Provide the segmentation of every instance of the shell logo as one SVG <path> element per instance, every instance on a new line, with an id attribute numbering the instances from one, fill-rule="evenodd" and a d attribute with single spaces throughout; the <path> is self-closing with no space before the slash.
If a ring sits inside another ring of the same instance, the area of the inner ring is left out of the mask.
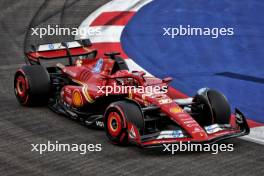
<path id="1" fill-rule="evenodd" d="M 82 96 L 79 91 L 80 90 L 74 90 L 72 96 L 72 102 L 75 107 L 79 107 L 83 106 L 83 101 Z"/>
<path id="2" fill-rule="evenodd" d="M 170 112 L 173 113 L 179 113 L 183 112 L 182 108 L 178 107 L 172 107 L 174 108 L 170 108 Z"/>

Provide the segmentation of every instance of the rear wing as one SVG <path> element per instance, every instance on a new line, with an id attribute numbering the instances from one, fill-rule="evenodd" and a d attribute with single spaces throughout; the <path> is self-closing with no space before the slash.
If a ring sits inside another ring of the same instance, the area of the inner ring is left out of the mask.
<path id="1" fill-rule="evenodd" d="M 35 51 L 49 51 L 62 49 L 66 49 L 66 47 L 61 44 L 63 43 L 50 43 L 46 44 L 43 44 L 36 47 Z M 66 43 L 69 49 L 70 48 L 74 48 L 81 47 L 81 44 L 77 41 L 73 41 L 71 42 L 66 42 Z M 34 52 L 33 48 L 34 50 L 34 46 L 31 47 L 33 47 L 32 49 Z"/>
<path id="2" fill-rule="evenodd" d="M 40 64 L 40 59 L 47 60 L 63 58 L 68 58 L 69 60 L 69 65 L 72 65 L 72 57 L 86 55 L 92 53 L 94 53 L 96 57 L 97 52 L 93 47 L 92 49 L 92 45 L 89 39 L 85 39 L 87 40 L 81 40 L 69 42 L 55 43 L 44 44 L 36 46 L 32 45 L 31 47 L 31 51 L 25 54 L 30 64 Z"/>

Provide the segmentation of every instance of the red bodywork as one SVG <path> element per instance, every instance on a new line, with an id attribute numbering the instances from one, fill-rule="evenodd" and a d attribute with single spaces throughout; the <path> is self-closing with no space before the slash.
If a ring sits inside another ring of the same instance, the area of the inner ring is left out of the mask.
<path id="1" fill-rule="evenodd" d="M 93 103 L 98 99 L 106 96 L 105 93 L 100 92 L 99 87 L 108 86 L 115 86 L 117 85 L 122 86 L 116 79 L 123 79 L 125 85 L 130 86 L 130 85 L 143 86 L 160 86 L 158 87 L 167 86 L 171 79 L 165 80 L 167 79 L 161 80 L 161 79 L 149 76 L 143 76 L 146 74 L 141 71 L 132 72 L 127 70 L 122 70 L 112 73 L 115 62 L 107 56 L 98 56 L 92 59 L 77 59 L 72 66 L 65 66 L 61 64 L 57 64 L 64 74 L 68 76 L 77 85 L 70 85 L 64 86 L 61 92 L 64 101 L 71 106 L 78 108 Z M 151 146 L 155 146 L 166 143 L 189 142 L 208 142 L 215 141 L 219 139 L 242 135 L 244 135 L 241 128 L 236 124 L 232 124 L 233 128 L 221 130 L 211 134 L 208 134 L 205 129 L 196 122 L 196 120 L 177 104 L 174 100 L 177 97 L 170 88 L 168 93 L 160 92 L 148 94 L 136 92 L 124 93 L 126 94 L 117 93 L 136 102 L 142 107 L 153 106 L 159 107 L 161 112 L 182 128 L 182 130 L 186 132 L 187 136 L 183 137 L 160 138 L 151 138 L 147 139 L 141 135 L 134 124 L 127 122 L 128 134 L 133 133 L 133 135 L 129 135 L 129 140 L 144 147 Z M 50 51 L 32 52 L 27 54 L 28 58 L 34 61 L 38 61 L 39 58 L 44 59 L 51 59 L 64 57 L 68 56 L 65 48 L 60 50 Z M 83 47 L 79 47 L 75 48 L 71 48 L 70 51 L 73 56 L 78 55 L 88 54 L 95 49 Z M 112 93 L 109 95 L 116 95 L 116 93 Z M 97 63 L 101 61 L 101 65 Z M 132 82 L 128 80 L 132 78 Z"/>

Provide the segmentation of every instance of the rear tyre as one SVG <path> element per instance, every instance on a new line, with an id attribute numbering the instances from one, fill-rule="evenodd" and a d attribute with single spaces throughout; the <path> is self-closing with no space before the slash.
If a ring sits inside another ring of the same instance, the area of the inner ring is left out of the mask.
<path id="1" fill-rule="evenodd" d="M 142 113 L 140 109 L 135 103 L 127 101 L 119 101 L 111 104 L 110 104 L 105 113 L 104 118 L 104 125 L 107 137 L 113 144 L 120 145 L 126 145 L 128 142 L 128 137 L 127 122 L 130 122 L 137 127 L 140 132 L 144 130 L 144 121 Z"/>
<path id="2" fill-rule="evenodd" d="M 205 89 L 201 91 L 195 96 L 193 101 L 197 103 L 198 105 L 202 106 L 199 111 L 199 115 L 195 117 L 199 124 L 204 125 L 210 125 L 215 123 L 220 124 L 226 124 L 230 123 L 231 111 L 230 105 L 229 104 L 225 96 L 221 93 L 215 90 L 207 89 Z"/>
<path id="3" fill-rule="evenodd" d="M 31 106 L 42 105 L 47 104 L 50 91 L 50 78 L 48 73 L 46 69 L 43 67 L 39 65 L 27 65 L 25 66 L 24 66 L 15 73 L 14 82 L 14 91 L 17 99 L 20 104 L 26 106 Z"/>

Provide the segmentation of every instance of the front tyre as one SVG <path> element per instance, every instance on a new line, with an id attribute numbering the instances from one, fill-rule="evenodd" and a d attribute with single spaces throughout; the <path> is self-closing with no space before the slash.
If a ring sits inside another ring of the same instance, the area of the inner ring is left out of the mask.
<path id="1" fill-rule="evenodd" d="M 107 137 L 113 144 L 120 145 L 125 145 L 128 143 L 128 139 L 127 122 L 129 122 L 136 126 L 139 131 L 143 131 L 144 129 L 144 122 L 143 115 L 140 109 L 135 103 L 127 101 L 116 101 L 118 102 L 111 103 L 107 109 L 104 116 L 104 125 Z"/>
<path id="2" fill-rule="evenodd" d="M 199 90 L 197 95 L 194 97 L 193 101 L 197 104 L 203 108 L 199 108 L 198 114 L 200 114 L 195 118 L 199 124 L 204 125 L 209 125 L 217 123 L 218 124 L 229 124 L 230 122 L 231 113 L 231 109 L 229 104 L 225 96 L 221 93 L 215 90 L 214 90 L 206 88 Z M 194 110 L 195 113 L 198 110 Z"/>

